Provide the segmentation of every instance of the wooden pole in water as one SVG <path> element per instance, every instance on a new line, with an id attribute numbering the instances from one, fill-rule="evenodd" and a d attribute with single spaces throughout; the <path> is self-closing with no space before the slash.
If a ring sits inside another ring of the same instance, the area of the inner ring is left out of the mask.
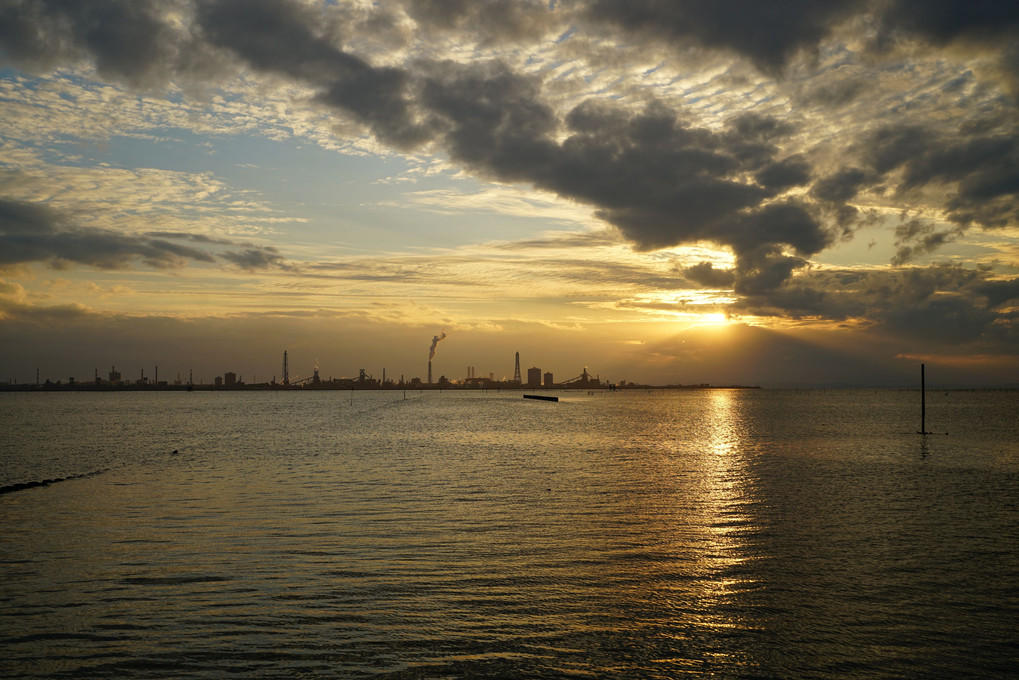
<path id="1" fill-rule="evenodd" d="M 925 370 L 923 362 L 921 365 L 921 427 L 920 434 L 926 434 L 925 421 Z"/>

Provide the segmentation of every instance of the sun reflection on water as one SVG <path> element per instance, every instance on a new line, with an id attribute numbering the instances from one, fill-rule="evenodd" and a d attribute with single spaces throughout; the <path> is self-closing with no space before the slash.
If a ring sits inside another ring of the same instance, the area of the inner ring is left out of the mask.
<path id="1" fill-rule="evenodd" d="M 699 603 L 696 620 L 698 626 L 709 629 L 747 629 L 755 626 L 739 602 L 740 594 L 756 587 L 756 581 L 745 566 L 752 558 L 750 539 L 757 528 L 755 518 L 749 510 L 753 503 L 753 487 L 745 453 L 748 438 L 739 401 L 729 390 L 714 390 L 708 394 L 705 416 L 709 431 L 699 463 L 701 475 L 700 496 L 701 515 L 698 527 L 701 533 L 700 542 L 703 547 L 699 562 Z"/>
<path id="2" fill-rule="evenodd" d="M 763 625 L 753 605 L 751 592 L 763 587 L 753 563 L 762 557 L 758 535 L 761 528 L 752 460 L 752 429 L 747 423 L 746 400 L 740 393 L 728 390 L 707 390 L 689 393 L 673 401 L 644 402 L 643 419 L 638 416 L 629 435 L 633 450 L 627 475 L 640 471 L 641 486 L 626 498 L 630 519 L 628 540 L 617 548 L 625 561 L 613 560 L 607 564 L 616 576 L 624 564 L 629 580 L 617 578 L 616 595 L 636 626 L 650 626 L 660 634 L 687 641 L 656 660 L 679 673 L 688 663 L 701 670 L 720 666 L 752 668 L 760 664 L 746 643 L 747 635 L 758 635 Z M 684 644 L 695 645 L 700 652 L 687 658 L 683 655 Z"/>

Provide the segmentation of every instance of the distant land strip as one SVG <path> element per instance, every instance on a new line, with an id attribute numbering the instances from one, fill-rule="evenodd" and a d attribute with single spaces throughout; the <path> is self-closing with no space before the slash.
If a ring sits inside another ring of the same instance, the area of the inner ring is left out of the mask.
<path id="1" fill-rule="evenodd" d="M 283 385 L 278 383 L 240 383 L 233 385 L 195 384 L 148 384 L 140 385 L 132 383 L 115 384 L 87 382 L 34 384 L 30 383 L 0 383 L 0 391 L 32 392 L 83 391 L 112 392 L 117 391 L 233 391 L 256 390 L 383 390 L 428 391 L 461 390 L 469 391 L 532 390 L 578 391 L 593 390 L 611 391 L 630 390 L 762 389 L 760 385 L 729 385 L 695 384 L 654 385 L 630 383 L 623 385 L 602 384 L 557 386 L 546 388 L 523 384 L 503 383 L 489 386 L 463 385 L 452 383 L 438 384 L 402 385 L 395 383 L 378 384 L 378 381 L 360 383 L 356 380 L 337 380 L 316 384 Z"/>

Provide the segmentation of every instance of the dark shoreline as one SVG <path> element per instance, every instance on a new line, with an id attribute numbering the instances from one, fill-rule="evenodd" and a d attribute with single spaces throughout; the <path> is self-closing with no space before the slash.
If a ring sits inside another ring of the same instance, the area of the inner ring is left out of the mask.
<path id="1" fill-rule="evenodd" d="M 349 382 L 334 381 L 317 385 L 295 385 L 287 386 L 265 383 L 230 386 L 218 386 L 213 384 L 185 385 L 119 385 L 83 383 L 60 384 L 56 383 L 38 385 L 32 384 L 0 384 L 0 392 L 126 392 L 235 391 L 319 391 L 323 390 L 344 391 L 360 390 L 377 391 L 504 391 L 597 391 L 674 390 L 739 389 L 763 389 L 759 386 L 741 385 L 713 385 L 709 384 L 687 385 L 632 385 L 618 386 L 596 385 L 584 386 L 580 385 L 544 387 L 536 387 L 524 385 L 496 384 L 489 386 L 464 386 L 452 384 L 441 385 L 361 385 Z"/>

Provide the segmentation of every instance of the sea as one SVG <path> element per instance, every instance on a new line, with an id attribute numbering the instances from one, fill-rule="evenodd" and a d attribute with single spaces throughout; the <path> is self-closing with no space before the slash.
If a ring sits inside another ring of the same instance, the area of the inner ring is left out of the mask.
<path id="1" fill-rule="evenodd" d="M 1019 391 L 928 390 L 923 435 L 919 390 L 636 390 L 543 392 L 559 402 L 524 400 L 520 391 L 0 392 L 0 677 L 18 678 L 1005 678 L 1019 672 Z"/>

